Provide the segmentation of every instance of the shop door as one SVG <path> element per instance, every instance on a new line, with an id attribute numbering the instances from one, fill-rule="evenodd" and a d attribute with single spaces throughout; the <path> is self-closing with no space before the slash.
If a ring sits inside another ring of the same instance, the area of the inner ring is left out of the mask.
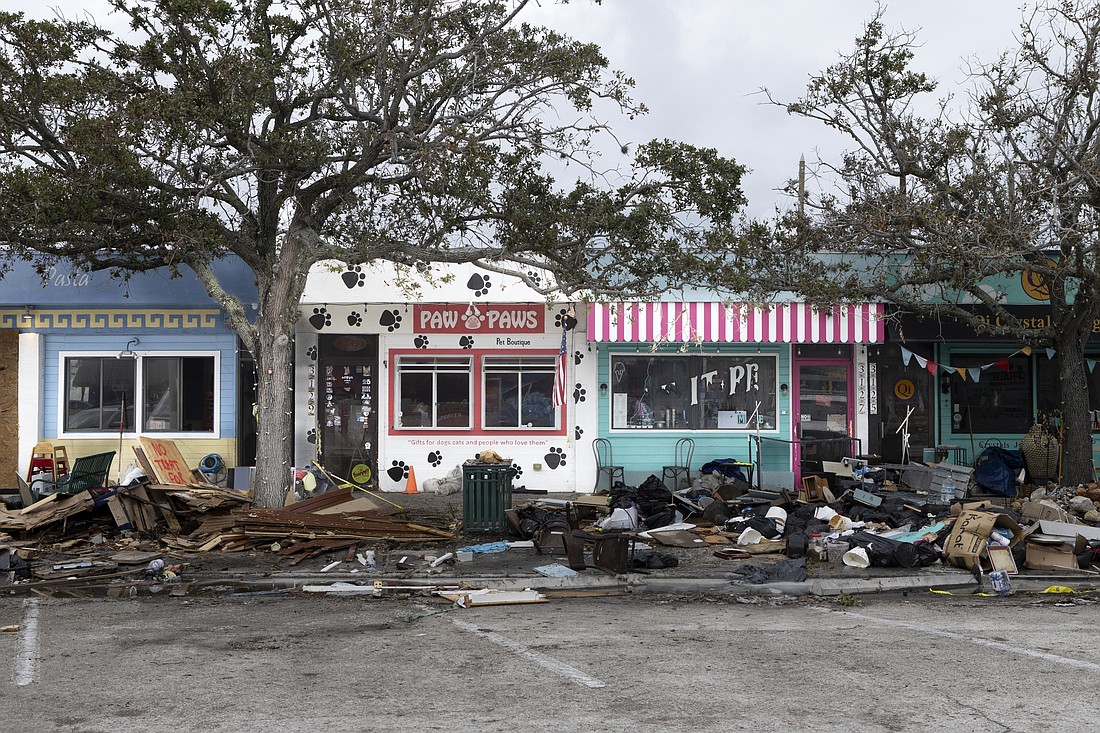
<path id="1" fill-rule="evenodd" d="M 933 378 L 927 369 L 907 367 L 894 354 L 888 354 L 877 362 L 878 400 L 878 416 L 872 416 L 870 452 L 881 456 L 886 463 L 902 464 L 909 460 L 922 460 L 923 449 L 933 446 Z M 906 432 L 908 436 L 906 449 Z"/>
<path id="2" fill-rule="evenodd" d="M 797 392 L 794 396 L 796 411 L 794 418 L 795 437 L 794 454 L 796 485 L 800 485 L 802 476 L 822 472 L 822 461 L 840 461 L 843 457 L 852 455 L 853 448 L 850 438 L 853 429 L 851 369 L 848 359 L 814 359 L 810 360 L 795 360 L 794 367 Z"/>
<path id="3" fill-rule="evenodd" d="M 365 487 L 377 485 L 377 423 L 375 410 L 376 394 L 377 337 L 369 336 L 321 336 L 319 347 L 320 402 L 318 412 L 319 458 L 326 470 L 347 481 Z"/>

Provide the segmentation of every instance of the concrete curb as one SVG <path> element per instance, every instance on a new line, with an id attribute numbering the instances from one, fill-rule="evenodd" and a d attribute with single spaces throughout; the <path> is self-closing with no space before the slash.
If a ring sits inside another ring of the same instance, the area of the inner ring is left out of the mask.
<path id="1" fill-rule="evenodd" d="M 414 588 L 446 585 L 512 591 L 529 589 L 547 592 L 580 592 L 737 595 L 779 595 L 833 597 L 841 595 L 875 594 L 930 589 L 958 589 L 979 590 L 974 578 L 967 572 L 951 572 L 865 578 L 818 578 L 800 582 L 783 582 L 756 584 L 741 583 L 725 578 L 658 578 L 642 575 L 551 577 L 540 576 L 407 578 L 353 575 L 293 575 L 256 578 L 202 576 L 190 580 L 191 588 L 214 589 L 226 586 L 254 590 L 298 590 L 307 585 L 326 585 L 340 582 L 357 584 L 369 589 L 378 580 L 384 585 Z M 1038 591 L 1050 586 L 1064 585 L 1079 591 L 1100 589 L 1100 577 L 1019 575 L 1012 579 L 1013 589 L 1021 591 Z M 987 580 L 980 590 L 991 592 Z"/>

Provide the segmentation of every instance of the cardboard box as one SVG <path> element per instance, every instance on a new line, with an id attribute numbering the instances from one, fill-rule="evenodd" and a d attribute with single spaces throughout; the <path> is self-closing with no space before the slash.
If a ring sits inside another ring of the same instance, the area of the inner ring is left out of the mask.
<path id="1" fill-rule="evenodd" d="M 1084 551 L 1087 545 L 1086 540 L 1079 535 L 1072 539 L 1036 534 L 1029 536 L 1026 546 L 1026 553 L 1025 564 L 1028 569 L 1037 570 L 1078 570 L 1076 555 Z"/>
<path id="2" fill-rule="evenodd" d="M 1011 535 L 1010 546 L 1016 545 L 1021 536 L 1021 526 L 1007 515 L 967 509 L 960 512 L 944 544 L 944 555 L 949 564 L 965 569 L 971 569 L 975 563 L 979 563 L 986 572 L 992 568 L 988 555 L 985 551 L 987 541 L 994 528 L 1007 529 Z"/>
<path id="3" fill-rule="evenodd" d="M 1068 523 L 1070 520 L 1069 514 L 1060 507 L 1053 503 L 1046 500 L 1035 501 L 1027 500 L 1022 503 L 1021 510 L 1021 514 L 1022 518 L 1030 522 L 1043 520 Z"/>

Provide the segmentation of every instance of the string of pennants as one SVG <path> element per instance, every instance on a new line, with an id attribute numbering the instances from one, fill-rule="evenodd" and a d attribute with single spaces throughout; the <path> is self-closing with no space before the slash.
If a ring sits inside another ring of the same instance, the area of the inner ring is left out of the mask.
<path id="1" fill-rule="evenodd" d="M 1003 358 L 984 365 L 968 367 L 953 367 L 949 365 L 939 363 L 921 356 L 902 346 L 900 346 L 904 366 L 908 367 L 911 360 L 915 359 L 920 367 L 927 370 L 934 376 L 941 371 L 948 374 L 956 374 L 965 381 L 968 378 L 975 383 L 979 382 L 982 372 L 995 367 L 1004 372 L 1008 372 L 1010 368 L 1009 359 L 1018 354 L 1031 355 L 1033 349 L 1029 346 L 1025 346 Z M 1094 370 L 1097 364 L 1096 360 L 1086 360 L 1090 373 Z M 1055 349 L 1047 348 L 1046 353 L 1048 360 L 1053 359 L 1056 353 Z"/>

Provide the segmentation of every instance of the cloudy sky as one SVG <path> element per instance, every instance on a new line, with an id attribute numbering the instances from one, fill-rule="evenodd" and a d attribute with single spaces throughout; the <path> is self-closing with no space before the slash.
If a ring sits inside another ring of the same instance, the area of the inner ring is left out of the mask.
<path id="1" fill-rule="evenodd" d="M 791 205 L 777 190 L 796 175 L 799 157 L 836 159 L 845 146 L 840 136 L 811 121 L 788 116 L 782 109 L 765 104 L 759 89 L 766 86 L 779 100 L 791 101 L 804 91 L 808 77 L 835 62 L 840 51 L 848 52 L 877 7 L 874 0 L 603 0 L 602 6 L 583 0 L 562 4 L 544 0 L 532 16 L 579 39 L 599 43 L 612 64 L 637 80 L 636 97 L 651 108 L 650 114 L 634 123 L 620 122 L 615 126 L 621 140 L 639 142 L 662 136 L 716 149 L 753 170 L 744 184 L 751 215 L 767 217 L 778 207 Z M 944 95 L 963 90 L 966 58 L 992 59 L 1011 45 L 1022 16 L 1014 0 L 898 0 L 885 4 L 887 27 L 920 32 L 915 66 L 939 81 Z"/>
<path id="2" fill-rule="evenodd" d="M 578 39 L 599 43 L 614 66 L 636 79 L 636 98 L 650 106 L 651 114 L 632 122 L 612 119 L 619 140 L 636 143 L 666 137 L 716 149 L 753 170 L 744 183 L 751 216 L 765 217 L 791 204 L 776 190 L 796 175 L 799 157 L 836 159 L 845 147 L 839 136 L 810 121 L 789 117 L 782 109 L 765 104 L 759 88 L 767 87 L 777 99 L 794 100 L 804 89 L 809 76 L 836 61 L 839 52 L 848 51 L 877 6 L 875 0 L 604 0 L 599 6 L 592 0 L 541 0 L 526 16 L 529 21 L 554 27 Z M 914 65 L 939 80 L 943 94 L 961 91 L 966 58 L 991 59 L 1011 45 L 1021 17 L 1017 0 L 896 0 L 885 4 L 887 27 L 919 31 L 921 46 Z M 47 0 L 43 3 L 9 0 L 6 4 L 38 17 L 52 16 L 56 9 L 71 17 L 86 11 L 109 26 L 123 21 L 108 14 L 106 0 Z"/>

